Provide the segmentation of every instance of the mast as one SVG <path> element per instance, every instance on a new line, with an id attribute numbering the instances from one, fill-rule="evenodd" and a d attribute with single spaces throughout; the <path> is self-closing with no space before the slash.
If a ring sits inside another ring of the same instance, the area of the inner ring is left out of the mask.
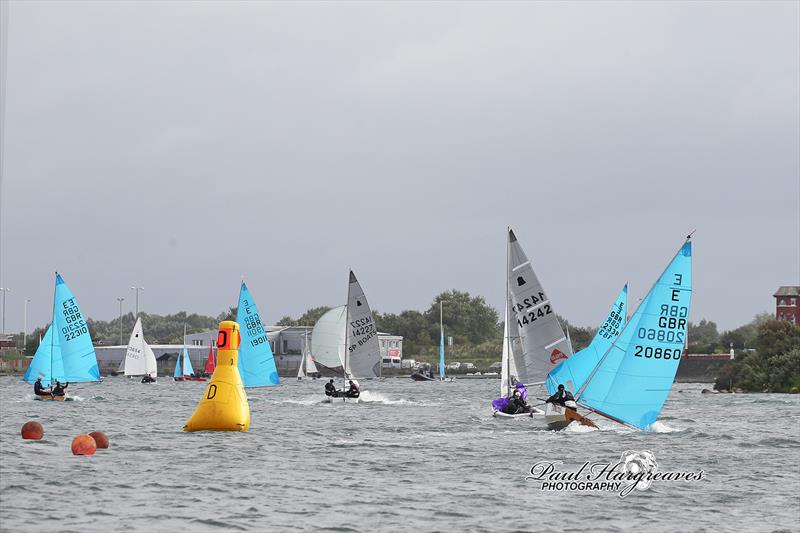
<path id="1" fill-rule="evenodd" d="M 440 324 L 441 346 L 440 369 L 440 380 L 444 381 L 444 341 L 443 318 L 443 303 L 440 298 Z"/>
<path id="2" fill-rule="evenodd" d="M 51 324 L 52 331 L 51 338 L 50 363 L 50 385 L 51 391 L 53 384 L 53 357 L 54 343 L 55 335 L 58 334 L 58 327 L 56 323 L 56 294 L 57 280 L 59 275 L 57 271 L 55 272 L 56 278 L 54 286 L 53 299 L 53 312 Z"/>
<path id="3" fill-rule="evenodd" d="M 505 300 L 504 335 L 508 348 L 508 352 L 504 368 L 501 371 L 505 373 L 507 388 L 510 383 L 510 371 L 511 357 L 513 357 L 509 325 L 510 316 L 509 313 L 509 278 L 510 256 L 510 244 L 508 234 L 510 230 L 510 226 L 507 226 L 507 231 L 505 237 L 507 246 L 506 263 L 506 276 L 505 274 L 506 287 Z M 501 396 L 505 395 L 502 390 L 502 376 L 501 378 Z"/>
<path id="4" fill-rule="evenodd" d="M 344 344 L 343 376 L 343 392 L 346 385 L 347 377 L 348 342 L 348 319 L 349 311 L 350 289 L 350 279 L 353 275 L 352 270 L 349 270 L 347 296 L 345 308 L 344 313 L 345 311 Z"/>

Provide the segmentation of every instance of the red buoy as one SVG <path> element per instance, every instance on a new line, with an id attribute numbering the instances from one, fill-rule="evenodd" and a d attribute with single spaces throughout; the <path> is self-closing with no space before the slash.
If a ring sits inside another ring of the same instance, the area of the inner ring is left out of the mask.
<path id="1" fill-rule="evenodd" d="M 75 437 L 72 442 L 71 448 L 74 455 L 90 455 L 94 454 L 97 448 L 95 440 L 89 435 L 85 434 L 82 434 Z"/>
<path id="2" fill-rule="evenodd" d="M 94 431 L 88 434 L 95 440 L 97 449 L 107 449 L 109 446 L 109 441 L 107 436 L 102 432 L 98 431 Z"/>
<path id="3" fill-rule="evenodd" d="M 42 425 L 38 422 L 34 421 L 28 421 L 22 426 L 21 431 L 21 435 L 23 439 L 35 440 L 39 440 L 43 438 L 44 432 Z"/>

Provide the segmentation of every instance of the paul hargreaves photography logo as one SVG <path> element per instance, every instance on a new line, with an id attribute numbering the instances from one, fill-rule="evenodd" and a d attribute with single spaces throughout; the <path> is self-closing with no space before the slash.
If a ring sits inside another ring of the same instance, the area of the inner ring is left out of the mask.
<path id="1" fill-rule="evenodd" d="M 704 479 L 704 471 L 660 471 L 654 453 L 649 450 L 636 451 L 628 450 L 623 452 L 618 462 L 585 462 L 575 470 L 563 469 L 563 462 L 541 461 L 534 464 L 525 480 L 529 482 L 539 483 L 541 491 L 570 492 L 615 492 L 623 499 L 635 490 L 644 491 L 650 488 L 653 482 L 698 481 Z"/>

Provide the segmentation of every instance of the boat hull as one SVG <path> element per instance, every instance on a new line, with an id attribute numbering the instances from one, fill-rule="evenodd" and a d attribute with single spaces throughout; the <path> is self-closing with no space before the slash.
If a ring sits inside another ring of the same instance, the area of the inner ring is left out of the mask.
<path id="1" fill-rule="evenodd" d="M 579 414 L 577 410 L 568 408 L 557 404 L 548 403 L 546 407 L 544 417 L 549 429 L 554 430 L 560 430 L 566 428 L 571 422 L 575 421 L 582 425 L 596 428 L 596 425 L 589 419 Z"/>
<path id="2" fill-rule="evenodd" d="M 414 372 L 416 373 L 411 374 L 411 379 L 415 381 L 436 381 L 432 378 L 423 374 Z"/>
<path id="3" fill-rule="evenodd" d="M 534 407 L 531 407 L 529 411 L 522 413 L 514 414 L 510 414 L 494 409 L 493 412 L 493 416 L 497 418 L 505 419 L 522 418 L 531 418 L 537 415 L 543 414 L 544 412 Z"/>
<path id="4" fill-rule="evenodd" d="M 356 397 L 336 397 L 326 396 L 322 403 L 351 403 L 356 404 L 360 402 L 360 398 Z"/>
<path id="5" fill-rule="evenodd" d="M 72 401 L 74 400 L 70 397 L 66 396 L 36 396 L 35 395 L 34 400 L 39 401 Z"/>

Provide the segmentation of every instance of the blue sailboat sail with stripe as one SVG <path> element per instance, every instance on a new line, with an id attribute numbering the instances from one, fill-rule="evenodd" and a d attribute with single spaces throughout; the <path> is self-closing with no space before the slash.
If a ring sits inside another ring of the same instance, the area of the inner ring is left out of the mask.
<path id="1" fill-rule="evenodd" d="M 615 420 L 640 429 L 645 429 L 656 420 L 670 391 L 685 346 L 692 290 L 692 242 L 687 239 L 641 303 L 614 343 L 613 343 L 576 396 L 579 404 Z"/>
<path id="2" fill-rule="evenodd" d="M 53 320 L 32 361 L 30 366 L 23 379 L 32 384 L 40 375 L 44 384 L 50 384 L 56 380 L 64 382 L 81 382 L 100 381 L 100 373 L 88 326 L 73 294 L 60 275 L 56 273 L 53 315 Z"/>
<path id="3" fill-rule="evenodd" d="M 236 321 L 240 324 L 241 340 L 239 348 L 238 366 L 244 387 L 271 386 L 280 384 L 273 353 L 267 335 L 256 306 L 244 281 L 242 280 Z"/>
<path id="4" fill-rule="evenodd" d="M 627 283 L 619 294 L 602 325 L 588 346 L 557 365 L 547 376 L 546 387 L 550 394 L 554 394 L 557 390 L 559 384 L 563 384 L 566 389 L 574 394 L 580 389 L 625 326 L 627 313 Z"/>

